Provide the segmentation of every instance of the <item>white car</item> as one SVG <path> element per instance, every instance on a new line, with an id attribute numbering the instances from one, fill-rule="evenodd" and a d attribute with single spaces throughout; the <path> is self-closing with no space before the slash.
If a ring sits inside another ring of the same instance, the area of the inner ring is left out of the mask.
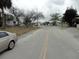
<path id="1" fill-rule="evenodd" d="M 14 48 L 15 44 L 17 41 L 17 37 L 15 33 L 12 33 L 4 31 L 0 31 L 0 52 L 1 52 L 6 49 L 9 49 L 10 50 Z"/>

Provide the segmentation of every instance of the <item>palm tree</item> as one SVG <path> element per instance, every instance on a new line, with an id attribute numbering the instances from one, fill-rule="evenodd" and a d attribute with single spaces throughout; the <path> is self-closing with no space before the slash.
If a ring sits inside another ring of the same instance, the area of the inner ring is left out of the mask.
<path id="1" fill-rule="evenodd" d="M 57 13 L 49 15 L 51 16 L 51 21 L 53 21 L 53 25 L 56 25 L 56 22 L 61 19 L 59 18 L 61 17 L 59 13 Z"/>
<path id="2" fill-rule="evenodd" d="M 52 19 L 50 20 L 59 20 L 59 17 L 61 17 L 59 13 L 56 13 L 51 15 Z"/>
<path id="3" fill-rule="evenodd" d="M 0 8 L 2 11 L 2 16 L 3 24 L 3 28 L 5 28 L 6 23 L 6 19 L 3 18 L 5 18 L 4 15 L 5 17 L 4 10 L 4 9 L 8 8 L 9 9 L 12 5 L 12 4 L 11 0 L 6 0 L 8 1 L 4 0 L 0 0 Z"/>
<path id="4" fill-rule="evenodd" d="M 34 18 L 33 16 L 34 20 L 37 20 L 37 25 L 38 27 L 38 23 L 39 19 L 44 18 L 45 18 L 42 12 L 36 12 Z"/>

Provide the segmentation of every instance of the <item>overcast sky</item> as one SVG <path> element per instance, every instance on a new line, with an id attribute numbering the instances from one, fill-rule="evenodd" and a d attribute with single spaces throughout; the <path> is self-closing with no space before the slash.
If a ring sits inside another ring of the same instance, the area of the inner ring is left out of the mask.
<path id="1" fill-rule="evenodd" d="M 28 10 L 37 9 L 35 10 L 41 11 L 46 15 L 51 14 L 49 13 L 54 13 L 58 12 L 62 14 L 64 13 L 68 6 L 69 7 L 73 6 L 74 9 L 75 7 L 78 11 L 79 10 L 78 3 L 79 1 L 77 0 L 72 0 L 74 1 L 70 0 L 12 0 L 13 6 L 17 7 L 18 8 L 22 9 L 26 12 Z"/>

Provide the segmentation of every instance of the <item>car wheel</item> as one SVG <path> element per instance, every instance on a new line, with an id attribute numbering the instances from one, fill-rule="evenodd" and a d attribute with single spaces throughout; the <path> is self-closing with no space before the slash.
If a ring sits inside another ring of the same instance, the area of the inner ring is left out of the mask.
<path id="1" fill-rule="evenodd" d="M 11 50 L 14 48 L 15 44 L 15 42 L 14 41 L 10 41 L 9 46 L 8 44 L 8 49 Z"/>

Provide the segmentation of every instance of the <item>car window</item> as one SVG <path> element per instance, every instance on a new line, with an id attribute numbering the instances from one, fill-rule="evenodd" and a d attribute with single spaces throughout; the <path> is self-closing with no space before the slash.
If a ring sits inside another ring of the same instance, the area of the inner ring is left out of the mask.
<path id="1" fill-rule="evenodd" d="M 4 32 L 0 32 L 0 38 L 2 38 L 8 36 L 8 33 Z"/>

